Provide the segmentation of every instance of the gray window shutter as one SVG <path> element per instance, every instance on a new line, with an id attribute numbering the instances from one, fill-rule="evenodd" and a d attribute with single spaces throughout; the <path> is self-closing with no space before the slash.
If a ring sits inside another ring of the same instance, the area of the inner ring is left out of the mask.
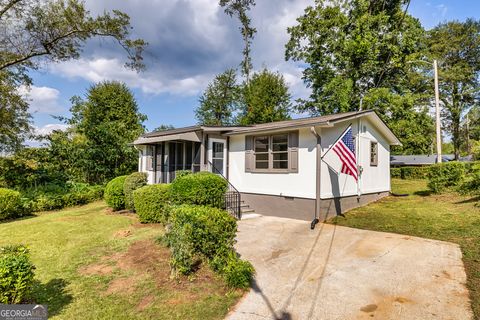
<path id="1" fill-rule="evenodd" d="M 253 140 L 253 136 L 246 136 L 245 139 L 245 172 L 252 172 L 254 168 L 254 159 Z"/>
<path id="2" fill-rule="evenodd" d="M 147 146 L 147 163 L 146 167 L 147 171 L 153 171 L 153 152 L 154 147 L 152 146 Z"/>
<path id="3" fill-rule="evenodd" d="M 289 133 L 289 149 L 288 147 L 289 153 L 289 172 L 296 173 L 298 172 L 298 159 L 299 137 L 299 132 L 297 131 L 293 131 Z"/>

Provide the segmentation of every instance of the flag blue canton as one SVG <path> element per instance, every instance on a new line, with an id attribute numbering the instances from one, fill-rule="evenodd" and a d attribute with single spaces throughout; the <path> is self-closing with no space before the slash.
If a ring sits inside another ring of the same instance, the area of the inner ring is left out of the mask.
<path id="1" fill-rule="evenodd" d="M 352 135 L 352 129 L 350 128 L 343 137 L 342 140 L 344 144 L 348 147 L 353 154 L 355 154 L 355 148 L 354 141 Z"/>

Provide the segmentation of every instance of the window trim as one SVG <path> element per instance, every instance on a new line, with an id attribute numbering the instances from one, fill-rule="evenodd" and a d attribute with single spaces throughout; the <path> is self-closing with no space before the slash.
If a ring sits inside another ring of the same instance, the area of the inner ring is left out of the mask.
<path id="1" fill-rule="evenodd" d="M 290 167 L 291 162 L 290 149 L 290 136 L 289 132 L 277 132 L 275 133 L 265 134 L 252 136 L 252 140 L 253 144 L 252 148 L 253 154 L 253 167 L 251 172 L 258 173 L 287 173 L 291 172 Z M 287 138 L 286 143 L 287 147 L 286 151 L 273 151 L 273 136 L 279 136 L 284 134 Z M 287 168 L 273 168 L 273 154 L 280 154 L 285 152 L 287 155 Z M 255 152 L 256 140 L 260 137 L 268 137 L 268 152 Z M 256 158 L 257 154 L 268 154 L 267 161 L 263 160 L 259 160 L 262 162 L 268 162 L 268 168 L 257 168 L 256 166 L 257 162 Z"/>
<path id="2" fill-rule="evenodd" d="M 370 166 L 373 167 L 377 167 L 378 165 L 378 142 L 376 141 L 370 141 L 370 147 L 369 151 L 370 161 Z M 374 150 L 372 150 L 372 147 L 375 146 Z M 373 155 L 373 160 L 372 158 Z"/>

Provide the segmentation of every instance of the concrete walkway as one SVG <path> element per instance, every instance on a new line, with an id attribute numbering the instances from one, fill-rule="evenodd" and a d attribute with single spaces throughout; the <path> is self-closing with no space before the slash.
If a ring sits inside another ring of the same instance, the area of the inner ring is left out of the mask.
<path id="1" fill-rule="evenodd" d="M 369 231 L 331 225 L 319 224 L 313 232 L 307 222 L 266 216 L 240 221 L 237 248 L 242 257 L 252 262 L 257 272 L 253 288 L 227 317 L 227 319 L 320 319 L 330 320 L 341 319 L 423 319 L 472 319 L 461 252 L 456 244 L 394 234 Z"/>

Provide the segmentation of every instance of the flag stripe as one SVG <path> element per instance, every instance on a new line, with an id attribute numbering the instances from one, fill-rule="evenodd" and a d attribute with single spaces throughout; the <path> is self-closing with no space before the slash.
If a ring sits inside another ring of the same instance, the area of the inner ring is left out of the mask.
<path id="1" fill-rule="evenodd" d="M 350 175 L 358 182 L 358 173 L 356 157 L 355 150 L 354 139 L 352 135 L 351 125 L 344 133 L 335 143 L 335 145 L 331 148 L 337 155 L 342 163 L 341 173 L 345 174 Z"/>

